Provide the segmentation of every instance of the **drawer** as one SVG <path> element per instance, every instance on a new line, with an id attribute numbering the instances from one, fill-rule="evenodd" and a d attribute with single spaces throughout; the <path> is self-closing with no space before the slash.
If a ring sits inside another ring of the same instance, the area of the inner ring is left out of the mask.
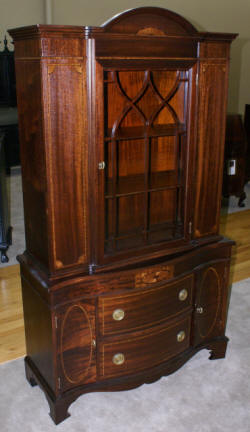
<path id="1" fill-rule="evenodd" d="M 101 342 L 99 348 L 100 369 L 99 374 L 101 379 L 134 373 L 153 367 L 164 362 L 187 349 L 190 342 L 190 326 L 191 318 L 189 317 L 171 326 L 158 326 L 152 331 L 137 333 L 136 336 L 130 335 L 118 341 Z"/>
<path id="2" fill-rule="evenodd" d="M 99 314 L 100 330 L 102 335 L 106 335 L 137 330 L 163 322 L 172 317 L 180 313 L 187 311 L 192 305 L 193 278 L 193 273 L 176 281 L 166 283 L 162 286 L 123 295 L 104 296 L 99 298 Z"/>

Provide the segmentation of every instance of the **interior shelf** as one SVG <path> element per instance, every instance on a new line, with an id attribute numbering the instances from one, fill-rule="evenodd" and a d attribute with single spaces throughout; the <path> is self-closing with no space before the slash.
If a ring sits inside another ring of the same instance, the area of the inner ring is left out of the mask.
<path id="1" fill-rule="evenodd" d="M 180 222 L 172 223 L 174 222 L 167 222 L 159 224 L 151 225 L 149 229 L 145 231 L 142 227 L 136 229 L 132 231 L 125 233 L 121 233 L 116 236 L 111 236 L 106 239 L 105 244 L 108 251 L 110 245 L 111 245 L 115 242 L 117 250 L 126 246 L 142 246 L 149 243 L 153 240 L 156 242 L 160 242 L 168 240 L 172 240 L 180 238 L 183 236 L 183 224 Z M 145 235 L 146 233 L 147 240 L 145 240 Z"/>
<path id="2" fill-rule="evenodd" d="M 151 173 L 149 177 L 148 183 L 148 187 L 146 189 L 145 178 L 144 174 L 141 174 L 123 177 L 119 177 L 117 182 L 115 186 L 115 193 L 113 196 L 113 183 L 112 178 L 106 180 L 106 191 L 105 198 L 111 198 L 115 195 L 116 197 L 135 194 L 142 193 L 146 191 L 150 192 L 178 188 L 182 187 L 181 183 L 178 181 L 176 171 L 173 170 L 169 171 L 163 171 L 155 173 Z"/>
<path id="3" fill-rule="evenodd" d="M 118 129 L 115 136 L 112 138 L 112 129 L 108 129 L 107 136 L 105 137 L 105 141 L 110 141 L 111 139 L 118 140 L 141 139 L 147 137 L 173 136 L 179 134 L 184 134 L 186 131 L 186 126 L 182 122 L 178 124 L 167 124 L 155 125 L 151 127 L 142 126 L 134 127 L 126 127 Z"/>

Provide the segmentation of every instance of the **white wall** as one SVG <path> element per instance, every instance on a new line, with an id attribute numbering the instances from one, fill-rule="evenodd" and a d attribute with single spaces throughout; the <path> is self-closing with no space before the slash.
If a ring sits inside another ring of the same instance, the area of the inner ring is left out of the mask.
<path id="1" fill-rule="evenodd" d="M 0 41 L 2 41 L 7 29 L 40 23 L 43 23 L 45 18 L 44 15 L 44 0 L 0 0 Z M 3 47 L 1 43 L 0 48 L 1 50 Z"/>

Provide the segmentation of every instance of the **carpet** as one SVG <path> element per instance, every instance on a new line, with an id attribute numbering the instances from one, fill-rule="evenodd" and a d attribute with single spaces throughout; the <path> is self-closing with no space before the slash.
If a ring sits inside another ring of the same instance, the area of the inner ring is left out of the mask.
<path id="1" fill-rule="evenodd" d="M 21 172 L 20 167 L 13 167 L 11 170 L 11 175 L 7 179 L 9 192 L 10 204 L 11 225 L 13 228 L 12 234 L 13 236 L 13 244 L 8 248 L 7 255 L 9 259 L 9 262 L 4 264 L 0 263 L 0 268 L 6 266 L 13 265 L 17 264 L 16 256 L 23 253 L 25 249 L 24 219 L 23 212 L 22 186 L 21 177 Z M 241 208 L 238 207 L 238 198 L 232 196 L 228 199 L 223 199 L 222 202 L 221 214 L 228 214 L 232 213 L 246 210 L 250 209 L 250 183 L 245 185 L 245 190 L 247 197 L 245 201 L 245 207 Z"/>
<path id="2" fill-rule="evenodd" d="M 250 369 L 250 348 L 249 344 L 250 314 L 250 278 L 233 285 L 227 333 L 230 339 L 226 358 L 222 360 L 208 361 L 208 350 L 201 351 L 173 375 L 164 377 L 154 384 L 145 385 L 131 391 L 87 394 L 80 397 L 70 406 L 69 411 L 72 416 L 56 427 L 48 415 L 48 405 L 42 391 L 37 387 L 32 388 L 25 380 L 24 373 L 23 360 L 19 359 L 5 364 L 0 365 L 0 406 L 1 432 L 50 432 L 54 431 L 63 432 L 67 431 L 74 432 L 146 432 L 250 432 L 250 387 L 249 383 Z"/>

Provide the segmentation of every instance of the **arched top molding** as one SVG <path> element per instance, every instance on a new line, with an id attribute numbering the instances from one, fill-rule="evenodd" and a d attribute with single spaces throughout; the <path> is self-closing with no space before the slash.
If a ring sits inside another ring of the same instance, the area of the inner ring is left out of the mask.
<path id="1" fill-rule="evenodd" d="M 164 36 L 169 35 L 178 35 L 182 36 L 187 35 L 196 35 L 198 32 L 192 24 L 184 18 L 176 13 L 160 7 L 140 7 L 123 12 L 113 17 L 101 26 L 102 30 L 106 33 L 122 33 L 138 35 L 160 35 Z"/>

